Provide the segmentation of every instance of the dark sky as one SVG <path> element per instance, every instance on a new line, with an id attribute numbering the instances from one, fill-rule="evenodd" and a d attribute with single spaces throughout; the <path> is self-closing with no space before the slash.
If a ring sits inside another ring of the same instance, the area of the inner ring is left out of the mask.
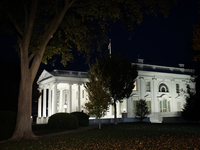
<path id="1" fill-rule="evenodd" d="M 132 36 L 131 40 L 129 40 L 129 34 L 127 30 L 123 29 L 119 24 L 113 25 L 108 37 L 112 39 L 112 51 L 126 55 L 134 62 L 138 57 L 147 60 L 153 64 L 163 65 L 168 66 L 178 66 L 179 63 L 187 63 L 192 61 L 192 54 L 189 50 L 192 39 L 193 26 L 197 22 L 198 18 L 198 0 L 180 0 L 179 4 L 173 8 L 170 12 L 168 19 L 161 15 L 158 15 L 158 17 L 154 17 L 149 15 L 144 15 L 143 22 L 135 28 L 134 32 Z M 10 36 L 5 36 L 5 34 L 0 34 L 0 41 L 1 49 L 6 53 L 1 53 L 1 59 L 4 59 L 8 61 L 17 61 L 16 56 L 18 55 L 14 52 L 13 45 L 17 39 L 13 37 L 11 39 Z M 68 64 L 66 68 L 61 65 L 58 60 L 55 67 L 49 66 L 51 65 L 45 66 L 43 63 L 40 68 L 39 73 L 45 68 L 46 70 L 61 69 L 82 71 L 86 71 L 88 67 L 85 65 L 85 61 L 82 57 L 77 55 L 74 62 Z M 104 53 L 106 50 L 106 45 L 103 51 Z"/>
<path id="2" fill-rule="evenodd" d="M 193 26 L 197 21 L 198 13 L 197 0 L 181 0 L 178 6 L 174 7 L 171 11 L 167 19 L 166 17 L 159 15 L 158 17 L 154 17 L 149 15 L 145 15 L 141 24 L 135 28 L 135 31 L 131 40 L 129 41 L 126 39 L 128 38 L 124 31 L 116 31 L 111 35 L 112 41 L 113 50 L 119 51 L 123 51 L 123 53 L 131 57 L 133 61 L 138 57 L 150 60 L 153 63 L 164 65 L 176 66 L 179 63 L 184 63 L 187 61 L 191 60 L 192 55 L 188 50 L 190 43 L 192 39 Z"/>

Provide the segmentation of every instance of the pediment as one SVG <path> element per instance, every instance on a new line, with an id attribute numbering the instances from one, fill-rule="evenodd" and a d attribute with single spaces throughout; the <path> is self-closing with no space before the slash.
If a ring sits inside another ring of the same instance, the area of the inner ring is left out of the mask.
<path id="1" fill-rule="evenodd" d="M 38 83 L 48 78 L 53 77 L 53 75 L 47 71 L 45 70 L 44 69 L 41 75 L 40 75 L 38 80 L 37 83 Z"/>

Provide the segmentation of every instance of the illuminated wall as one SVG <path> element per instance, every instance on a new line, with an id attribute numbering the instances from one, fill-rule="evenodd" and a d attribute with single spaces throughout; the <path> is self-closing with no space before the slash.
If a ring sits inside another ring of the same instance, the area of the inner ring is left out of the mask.
<path id="1" fill-rule="evenodd" d="M 149 116 L 149 121 L 154 122 L 162 122 L 164 117 L 177 117 L 179 113 L 182 109 L 185 102 L 185 97 L 184 92 L 187 88 L 185 87 L 190 86 L 190 88 L 195 89 L 195 84 L 193 74 L 195 70 L 189 69 L 185 69 L 182 67 L 169 67 L 143 64 L 140 59 L 137 64 L 138 66 L 138 76 L 135 81 L 135 87 L 129 99 L 124 99 L 122 103 L 117 103 L 117 117 L 122 119 L 122 112 L 127 116 L 127 121 L 135 121 L 133 111 L 136 106 L 136 101 L 143 99 L 147 101 L 148 107 L 151 112 Z M 37 123 L 47 123 L 48 117 L 55 113 L 62 112 L 66 112 L 68 113 L 76 111 L 84 111 L 83 106 L 87 99 L 87 94 L 85 91 L 83 84 L 88 81 L 87 74 L 86 72 L 81 72 L 61 70 L 55 70 L 51 72 L 44 70 L 39 79 L 38 80 L 39 87 L 43 94 L 38 101 L 38 112 Z M 109 119 L 114 118 L 114 110 L 111 105 L 104 119 Z M 90 119 L 95 119 L 94 117 L 90 117 Z M 179 66 L 183 66 L 182 64 Z"/>

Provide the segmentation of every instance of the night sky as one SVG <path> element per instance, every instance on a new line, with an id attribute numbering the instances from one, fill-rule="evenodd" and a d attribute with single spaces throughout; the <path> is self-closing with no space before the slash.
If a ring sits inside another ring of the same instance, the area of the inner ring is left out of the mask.
<path id="1" fill-rule="evenodd" d="M 112 26 L 109 36 L 112 40 L 112 51 L 126 55 L 130 58 L 132 62 L 135 62 L 138 57 L 146 60 L 146 62 L 153 64 L 168 66 L 178 66 L 179 63 L 188 63 L 192 61 L 193 57 L 191 51 L 190 52 L 191 47 L 193 27 L 198 20 L 198 0 L 180 0 L 179 4 L 172 9 L 167 19 L 164 16 L 160 15 L 156 17 L 149 15 L 144 15 L 143 20 L 141 24 L 136 26 L 133 34 L 131 40 L 129 40 L 129 32 L 125 29 L 118 23 Z M 0 40 L 1 50 L 4 51 L 0 56 L 2 60 L 9 61 L 18 62 L 17 54 L 12 46 L 16 43 L 17 38 L 12 36 L 6 35 L 2 32 L 0 35 Z M 73 63 L 69 63 L 66 67 L 61 66 L 59 58 L 54 68 L 50 65 L 41 64 L 39 72 L 40 75 L 43 68 L 50 71 L 54 69 L 61 69 L 81 71 L 86 71 L 89 67 L 85 64 L 86 60 L 81 56 L 76 55 Z M 103 48 L 103 53 L 107 52 L 107 47 L 106 45 L 104 50 Z"/>

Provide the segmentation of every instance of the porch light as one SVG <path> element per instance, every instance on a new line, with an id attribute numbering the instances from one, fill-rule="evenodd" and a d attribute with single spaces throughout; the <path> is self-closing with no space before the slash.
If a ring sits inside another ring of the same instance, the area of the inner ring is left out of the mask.
<path id="1" fill-rule="evenodd" d="M 65 102 L 64 107 L 66 110 L 67 108 L 67 104 Z"/>
<path id="2" fill-rule="evenodd" d="M 126 112 L 126 108 L 123 108 L 123 112 Z"/>
<path id="3" fill-rule="evenodd" d="M 67 110 L 67 104 L 65 102 L 64 107 L 66 113 Z"/>

